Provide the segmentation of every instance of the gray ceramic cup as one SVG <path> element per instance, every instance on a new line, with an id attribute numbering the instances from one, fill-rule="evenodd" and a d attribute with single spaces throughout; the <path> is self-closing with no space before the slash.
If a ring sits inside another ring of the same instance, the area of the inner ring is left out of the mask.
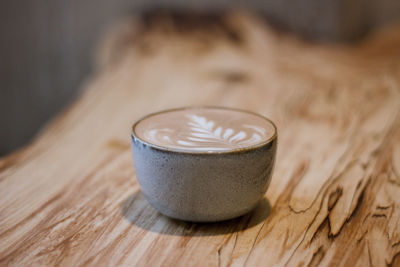
<path id="1" fill-rule="evenodd" d="M 277 145 L 277 133 L 276 126 L 269 119 L 262 117 L 273 126 L 274 132 L 271 138 L 266 141 L 255 146 L 228 151 L 218 152 L 190 152 L 159 146 L 143 140 L 135 134 L 135 127 L 140 121 L 150 116 L 172 110 L 147 115 L 133 125 L 131 137 L 132 151 L 136 175 L 143 194 L 150 204 L 158 211 L 166 216 L 187 221 L 200 222 L 211 222 L 231 219 L 245 214 L 253 209 L 264 196 L 269 185 L 274 165 Z"/>

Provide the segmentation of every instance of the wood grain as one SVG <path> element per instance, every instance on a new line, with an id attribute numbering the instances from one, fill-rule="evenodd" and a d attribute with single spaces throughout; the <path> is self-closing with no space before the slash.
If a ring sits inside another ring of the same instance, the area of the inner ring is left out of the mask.
<path id="1" fill-rule="evenodd" d="M 370 36 L 362 42 L 351 46 L 311 44 L 271 29 L 255 16 L 237 13 L 223 16 L 200 16 L 182 17 L 167 14 L 125 21 L 107 37 L 99 53 L 97 73 L 87 82 L 85 92 L 70 108 L 53 120 L 33 143 L 17 153 L 0 160 L 0 266 L 60 265 L 197 266 L 317 266 L 400 266 L 400 24 Z M 266 115 L 275 121 L 279 130 L 278 156 L 272 182 L 265 198 L 252 213 L 227 222 L 207 224 L 194 224 L 168 219 L 152 209 L 141 194 L 133 169 L 129 144 L 130 125 L 142 115 L 162 109 L 193 104 L 220 105 L 248 109 Z"/>

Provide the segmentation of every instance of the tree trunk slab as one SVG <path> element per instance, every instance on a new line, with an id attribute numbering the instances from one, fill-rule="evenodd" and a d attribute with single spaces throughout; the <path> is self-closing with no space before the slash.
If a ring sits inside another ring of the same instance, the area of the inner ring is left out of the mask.
<path id="1" fill-rule="evenodd" d="M 123 22 L 107 35 L 98 53 L 96 73 L 83 85 L 85 89 L 79 99 L 53 120 L 29 146 L 0 160 L 0 266 L 60 265 L 65 266 L 89 265 L 166 266 L 306 266 L 400 266 L 400 25 L 394 25 L 372 35 L 359 43 L 347 46 L 309 43 L 271 28 L 261 19 L 249 14 L 235 13 L 215 15 L 184 15 L 165 13 L 138 17 Z M 279 135 L 278 153 L 272 181 L 265 198 L 253 212 L 236 219 L 220 223 L 196 224 L 169 219 L 156 212 L 146 201 L 140 191 L 135 175 L 130 152 L 130 128 L 134 121 L 146 114 L 163 109 L 191 105 L 216 105 L 246 109 L 265 115 L 277 124 Z"/>

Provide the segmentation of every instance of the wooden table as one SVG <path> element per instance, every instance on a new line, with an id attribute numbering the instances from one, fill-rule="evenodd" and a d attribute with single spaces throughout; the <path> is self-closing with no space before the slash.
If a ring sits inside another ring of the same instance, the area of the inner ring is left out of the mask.
<path id="1" fill-rule="evenodd" d="M 99 52 L 96 72 L 88 81 L 80 98 L 63 113 L 53 120 L 30 145 L 0 160 L 0 265 L 33 266 L 55 265 L 72 266 L 82 265 L 107 266 L 123 265 L 170 266 L 304 266 L 370 266 L 400 266 L 400 24 L 387 28 L 357 44 L 349 45 L 334 45 L 310 43 L 272 29 L 258 17 L 239 13 L 217 16 L 165 14 L 128 19 L 108 35 Z M 141 193 L 134 173 L 129 144 L 131 124 L 142 115 L 163 109 L 194 104 L 218 105 L 248 109 L 269 117 L 275 121 L 279 130 L 278 156 L 272 182 L 265 198 L 252 213 L 227 222 L 204 224 L 188 223 L 169 219 L 156 212 L 146 201 Z"/>

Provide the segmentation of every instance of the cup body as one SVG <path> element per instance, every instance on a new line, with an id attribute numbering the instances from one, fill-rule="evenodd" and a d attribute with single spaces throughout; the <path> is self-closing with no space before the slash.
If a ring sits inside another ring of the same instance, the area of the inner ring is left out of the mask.
<path id="1" fill-rule="evenodd" d="M 149 203 L 162 214 L 174 218 L 188 221 L 201 222 L 208 222 L 225 220 L 237 217 L 251 211 L 263 197 L 269 185 L 274 165 L 277 143 L 277 134 L 266 143 L 256 147 L 219 153 L 197 153 L 171 150 L 158 147 L 141 140 L 132 133 L 132 151 L 136 175 L 142 191 Z"/>

